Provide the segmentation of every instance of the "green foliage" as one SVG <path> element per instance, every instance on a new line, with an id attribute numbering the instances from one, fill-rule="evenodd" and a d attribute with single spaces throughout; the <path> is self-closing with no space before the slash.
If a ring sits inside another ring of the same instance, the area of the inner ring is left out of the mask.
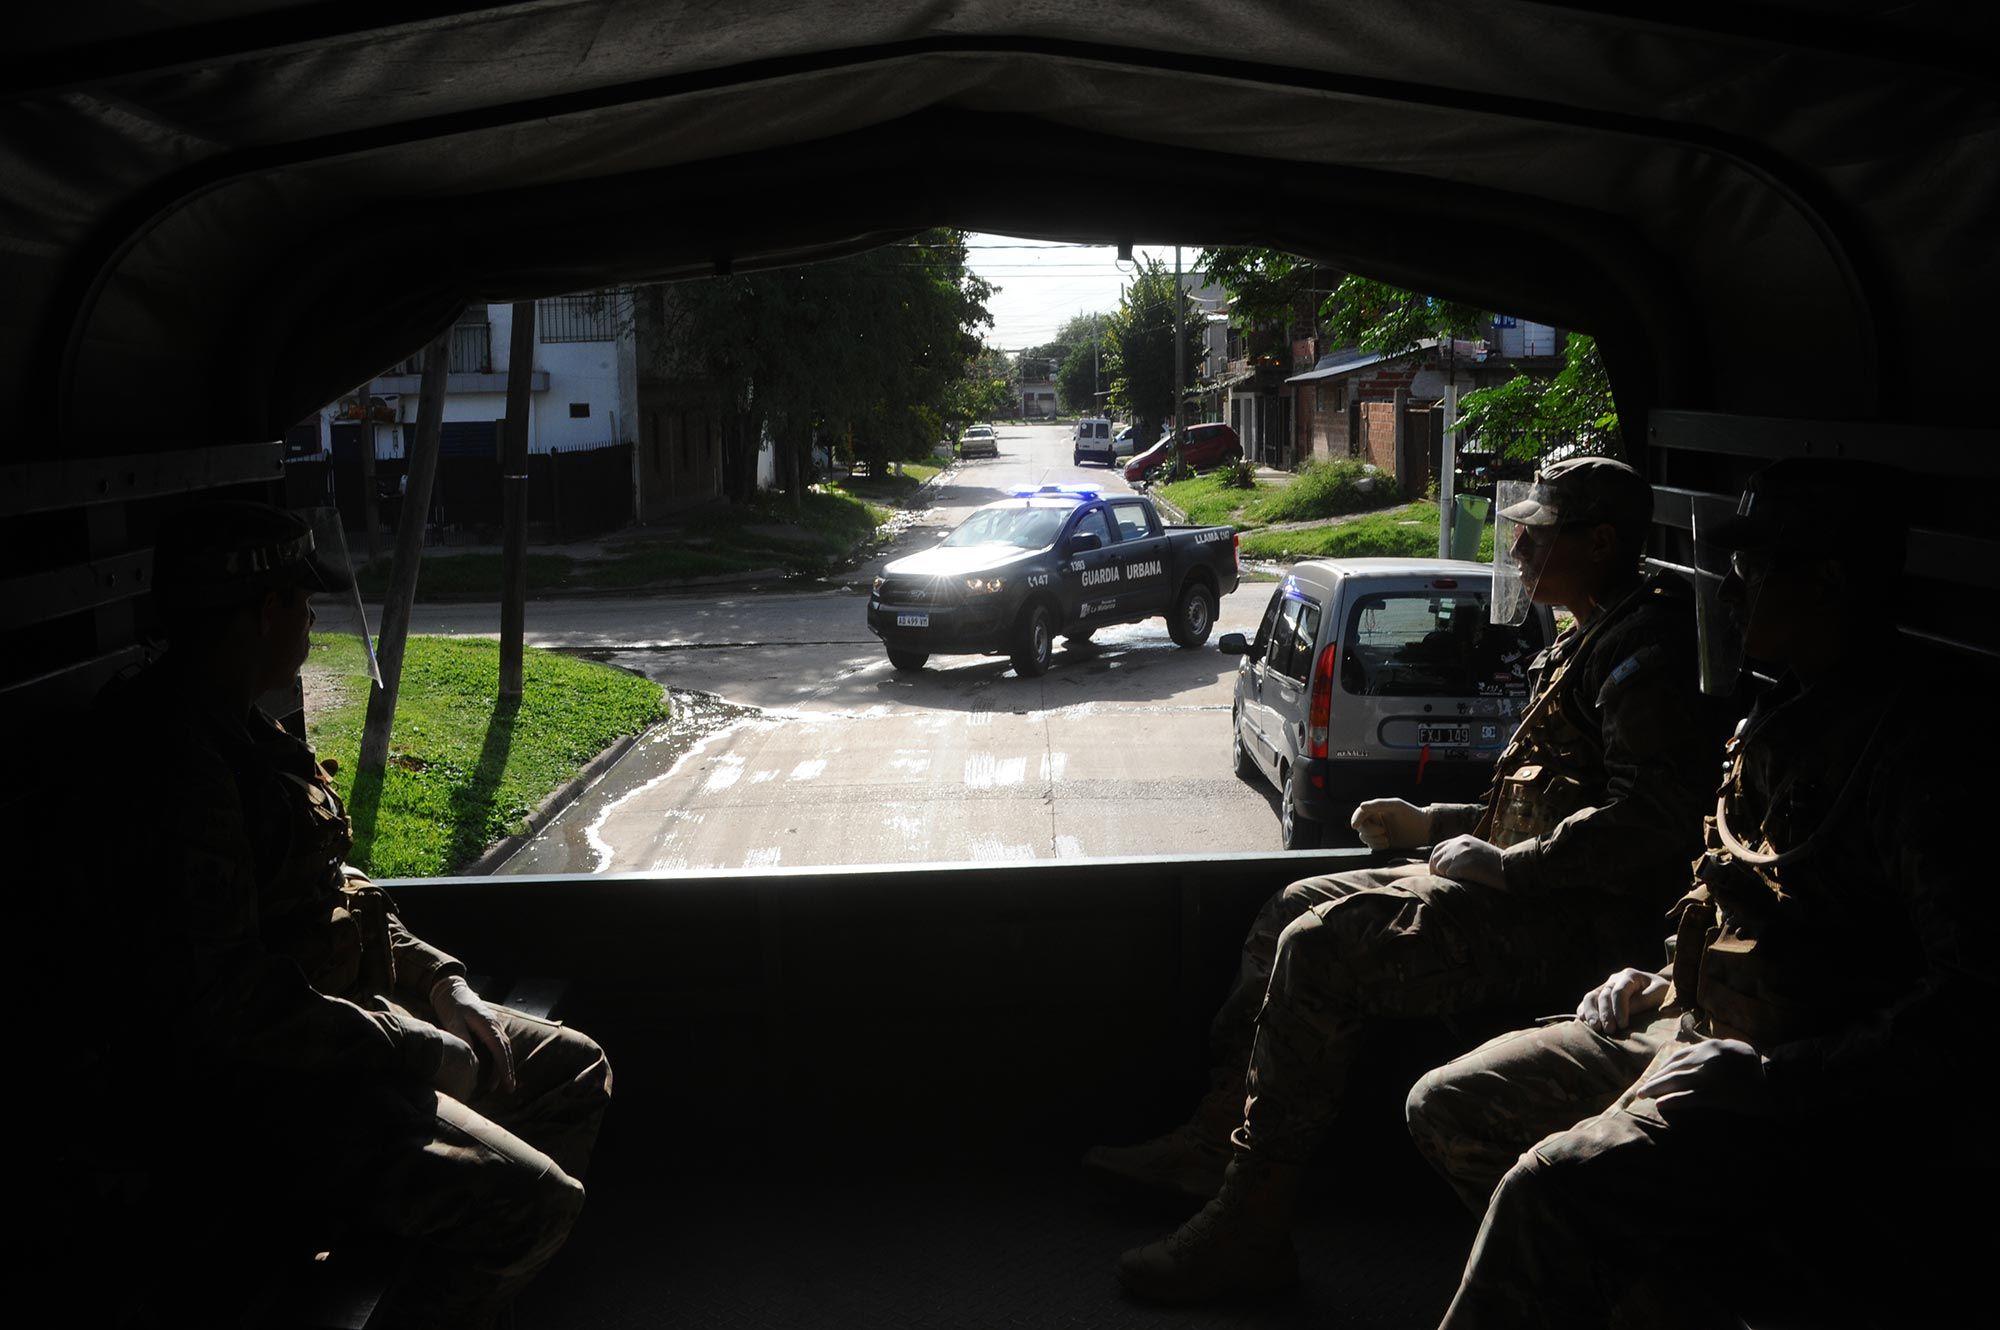
<path id="1" fill-rule="evenodd" d="M 1423 339 L 1431 337 L 1468 337 L 1479 333 L 1486 322 L 1486 313 L 1477 307 L 1420 294 L 1352 274 L 1343 278 L 1322 308 L 1322 323 L 1329 341 L 1341 345 L 1355 345 L 1369 352 L 1393 354 L 1414 348 Z"/>
<path id="2" fill-rule="evenodd" d="M 355 819 L 357 842 L 349 860 L 378 877 L 431 876 L 449 873 L 475 860 L 491 842 L 519 831 L 527 814 L 610 743 L 665 718 L 669 705 L 659 684 L 606 666 L 530 647 L 523 662 L 523 697 L 517 708 L 497 702 L 498 642 L 483 640 L 418 637 L 407 643 L 388 771 L 355 787 L 355 771 L 367 693 L 355 689 L 308 718 L 310 739 L 321 756 L 339 759 L 338 786 Z"/>
<path id="3" fill-rule="evenodd" d="M 1241 537 L 1241 553 L 1245 557 L 1289 562 L 1304 558 L 1435 557 L 1438 544 L 1438 510 L 1435 504 L 1418 503 L 1325 526 L 1290 530 L 1251 532 Z M 1483 535 L 1479 558 L 1490 562 L 1492 556 L 1492 530 L 1489 524 Z"/>
<path id="4" fill-rule="evenodd" d="M 1177 304 L 1183 319 L 1192 320 L 1191 303 L 1170 269 L 1156 257 L 1145 260 L 1122 297 L 1120 308 L 1108 317 L 1105 341 L 1108 362 L 1105 367 L 1112 408 L 1137 423 L 1139 438 L 1156 438 L 1161 422 L 1172 420 L 1175 377 L 1173 347 Z M 1194 383 L 1201 350 L 1200 337 L 1191 332 L 1185 337 L 1182 383 Z"/>
<path id="5" fill-rule="evenodd" d="M 671 289 L 662 352 L 668 371 L 716 384 L 725 404 L 746 426 L 739 434 L 748 447 L 763 433 L 775 443 L 795 497 L 801 497 L 815 441 L 849 440 L 856 456 L 874 463 L 927 456 L 950 421 L 970 404 L 952 391 L 969 374 L 980 348 L 973 330 L 991 323 L 984 303 L 992 288 L 967 268 L 963 232 L 933 229 L 914 240 L 843 259 L 769 272 L 680 283 Z"/>
<path id="6" fill-rule="evenodd" d="M 1519 375 L 1505 383 L 1463 395 L 1459 400 L 1460 423 L 1468 438 L 1483 448 L 1512 459 L 1533 460 L 1555 445 L 1569 445 L 1582 452 L 1615 452 L 1617 444 L 1619 416 L 1594 338 L 1573 332 L 1566 339 L 1564 368 L 1551 380 Z"/>
<path id="7" fill-rule="evenodd" d="M 1221 469 L 1216 473 L 1220 484 L 1228 488 L 1247 491 L 1254 490 L 1256 486 L 1255 467 L 1249 460 L 1243 459 Z"/>
<path id="8" fill-rule="evenodd" d="M 1273 489 L 1268 499 L 1256 505 L 1256 516 L 1264 523 L 1307 521 L 1380 507 L 1385 498 L 1394 496 L 1394 482 L 1389 477 L 1370 472 L 1358 461 L 1315 459 L 1300 469 L 1290 484 Z M 1363 482 L 1371 474 L 1377 475 L 1374 485 L 1364 489 Z"/>
<path id="9" fill-rule="evenodd" d="M 1267 324 L 1288 325 L 1303 314 L 1317 311 L 1335 274 L 1310 261 L 1267 247 L 1228 246 L 1203 249 L 1195 261 L 1207 280 L 1225 287 L 1235 300 L 1231 308 L 1232 322 L 1243 331 Z"/>
<path id="10" fill-rule="evenodd" d="M 1378 475 L 1378 486 L 1362 487 L 1369 472 L 1359 462 L 1317 460 L 1304 467 L 1289 484 L 1260 483 L 1247 463 L 1164 485 L 1158 492 L 1200 525 L 1230 524 L 1249 530 L 1274 523 L 1314 521 L 1399 503 L 1392 481 Z M 1239 484 L 1239 474 L 1249 483 Z"/>

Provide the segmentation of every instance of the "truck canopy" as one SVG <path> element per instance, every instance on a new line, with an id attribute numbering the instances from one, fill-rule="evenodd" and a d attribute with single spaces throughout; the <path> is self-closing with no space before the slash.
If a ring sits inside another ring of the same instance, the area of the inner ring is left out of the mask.
<path id="1" fill-rule="evenodd" d="M 0 506 L 9 554 L 0 703 L 11 738 L 69 715 L 148 624 L 148 508 L 191 490 L 271 491 L 284 429 L 442 332 L 464 306 L 854 254 L 938 226 L 1099 243 L 1266 244 L 1415 289 L 1598 336 L 1619 400 L 1627 456 L 1661 485 L 1655 560 L 1682 568 L 1689 496 L 1730 490 L 1765 459 L 1806 454 L 1875 458 L 1907 469 L 1926 493 L 1901 628 L 1962 658 L 1990 659 L 1999 629 L 1989 506 L 2000 450 L 1973 386 L 2000 289 L 2000 125 L 1984 6 L 1823 1 L 1725 5 L 1336 0 L 1023 6 L 1011 0 L 705 8 L 614 0 L 418 0 L 392 8 L 278 0 L 108 0 L 15 14 L 0 82 L 0 173 L 9 183 L 0 253 Z M 393 884 L 413 925 L 497 977 L 567 983 L 560 1011 L 610 1048 L 619 1082 L 582 1229 L 541 1285 L 527 1319 L 555 1324 L 1154 1324 L 1111 1292 L 1112 1257 L 1179 1221 L 1101 1198 L 1075 1177 L 1079 1149 L 1167 1128 L 1201 1088 L 1203 1034 L 1255 905 L 1292 877 L 1366 860 L 1327 854 Z M 1403 1146 L 1400 1092 L 1440 1049 L 1417 1038 L 1385 1051 L 1328 1167 L 1344 1203 L 1307 1220 L 1308 1290 L 1269 1321 L 1427 1326 L 1448 1300 L 1472 1225 Z M 68 844 L 29 875 L 49 911 L 88 880 L 88 849 Z"/>

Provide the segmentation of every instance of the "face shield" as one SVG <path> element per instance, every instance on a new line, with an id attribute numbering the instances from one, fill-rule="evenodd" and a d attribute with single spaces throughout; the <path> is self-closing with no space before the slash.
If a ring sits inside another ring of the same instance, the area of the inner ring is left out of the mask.
<path id="1" fill-rule="evenodd" d="M 382 681 L 338 510 L 329 506 L 299 513 L 310 524 L 312 544 L 311 558 L 324 584 L 342 588 L 338 590 L 314 589 L 311 600 L 315 616 L 311 650 L 301 674 L 316 674 L 319 680 L 336 688 L 359 684 L 363 679 L 380 688 Z"/>
<path id="2" fill-rule="evenodd" d="M 1553 549 L 1559 503 L 1552 489 L 1538 482 L 1502 481 L 1496 484 L 1494 508 L 1494 562 L 1490 617 L 1493 624 L 1517 626 L 1526 622 L 1545 565 Z"/>
<path id="3" fill-rule="evenodd" d="M 1761 572 L 1750 578 L 1736 577 L 1729 601 L 1723 595 L 1724 582 L 1731 576 L 1733 562 L 1757 563 L 1753 551 L 1738 559 L 1735 551 L 1716 539 L 1716 534 L 1735 521 L 1738 512 L 1736 500 L 1714 496 L 1694 495 L 1691 505 L 1693 564 L 1696 574 L 1696 601 L 1701 691 L 1712 696 L 1729 696 L 1735 692 L 1744 661 L 1746 630 L 1763 582 Z"/>

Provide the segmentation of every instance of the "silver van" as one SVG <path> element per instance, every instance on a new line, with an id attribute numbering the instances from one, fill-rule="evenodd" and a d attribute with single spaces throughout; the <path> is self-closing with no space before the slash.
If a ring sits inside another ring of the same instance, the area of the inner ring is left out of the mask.
<path id="1" fill-rule="evenodd" d="M 1414 803 L 1479 800 L 1526 700 L 1531 662 L 1554 638 L 1553 615 L 1538 605 L 1519 629 L 1489 623 L 1491 565 L 1457 560 L 1372 558 L 1305 561 L 1295 566 L 1273 592 L 1253 641 L 1235 632 L 1221 637 L 1219 650 L 1241 657 L 1232 704 L 1232 762 L 1239 777 L 1262 776 L 1280 792 L 1280 839 L 1285 849 L 1307 849 L 1349 838 L 1350 811 L 1365 798 L 1402 797 Z"/>
<path id="2" fill-rule="evenodd" d="M 1086 461 L 1095 461 L 1111 467 L 1115 462 L 1112 422 L 1104 418 L 1084 418 L 1075 422 L 1073 438 L 1073 465 L 1081 465 Z"/>

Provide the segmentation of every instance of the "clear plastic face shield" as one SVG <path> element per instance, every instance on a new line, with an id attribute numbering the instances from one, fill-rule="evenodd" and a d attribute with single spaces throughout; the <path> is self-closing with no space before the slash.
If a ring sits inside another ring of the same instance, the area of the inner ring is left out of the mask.
<path id="1" fill-rule="evenodd" d="M 311 650 L 301 674 L 315 673 L 338 684 L 365 679 L 380 688 L 382 680 L 339 514 L 333 507 L 324 507 L 298 513 L 310 524 L 312 544 L 311 558 L 346 585 L 343 591 L 314 591 L 311 600 L 315 616 Z"/>
<path id="2" fill-rule="evenodd" d="M 1715 538 L 1715 533 L 1738 516 L 1739 501 L 1717 496 L 1694 496 L 1691 505 L 1692 562 L 1695 569 L 1700 688 L 1708 696 L 1728 696 L 1735 692 L 1744 663 L 1746 628 L 1763 578 L 1737 579 L 1738 603 L 1733 607 L 1723 596 L 1724 583 L 1731 575 L 1735 552 Z"/>
<path id="3" fill-rule="evenodd" d="M 1553 516 L 1559 512 L 1559 500 L 1549 487 L 1539 482 L 1503 481 L 1496 483 L 1494 507 L 1494 565 L 1489 619 L 1496 625 L 1520 626 L 1526 622 L 1544 569 L 1554 547 L 1558 525 L 1507 516 L 1511 512 Z"/>

